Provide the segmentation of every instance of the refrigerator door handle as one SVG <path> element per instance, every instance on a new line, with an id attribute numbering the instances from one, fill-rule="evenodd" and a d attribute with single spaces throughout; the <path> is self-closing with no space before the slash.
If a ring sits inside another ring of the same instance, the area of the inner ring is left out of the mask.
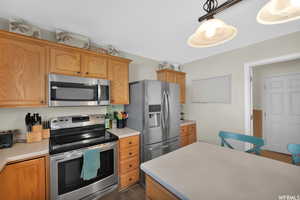
<path id="1" fill-rule="evenodd" d="M 166 122 L 168 131 L 167 130 L 168 134 L 168 139 L 169 137 L 169 131 L 170 117 L 170 105 L 169 94 L 167 91 L 166 95 L 167 103 L 166 108 L 167 106 L 167 112 L 166 110 L 167 117 L 165 118 L 167 118 Z"/>
<path id="2" fill-rule="evenodd" d="M 164 97 L 165 97 L 163 92 L 162 98 L 161 111 L 161 121 L 162 127 L 161 125 L 162 129 L 162 132 L 164 132 L 165 126 L 165 112 L 164 109 L 165 111 L 164 106 L 164 101 L 165 103 Z"/>

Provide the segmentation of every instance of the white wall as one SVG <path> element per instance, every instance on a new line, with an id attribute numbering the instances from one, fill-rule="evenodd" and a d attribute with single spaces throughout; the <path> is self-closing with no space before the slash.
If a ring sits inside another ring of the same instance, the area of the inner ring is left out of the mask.
<path id="1" fill-rule="evenodd" d="M 219 130 L 224 130 L 244 133 L 244 63 L 290 54 L 300 52 L 300 32 L 296 32 L 285 36 L 266 41 L 246 47 L 221 54 L 192 62 L 184 65 L 183 69 L 187 74 L 187 98 L 185 108 L 186 113 L 187 111 L 187 118 L 197 120 L 198 139 L 218 144 L 220 143 L 218 136 Z M 227 75 L 228 74 L 232 74 L 232 100 L 231 104 L 211 104 L 191 103 L 191 80 L 203 78 L 207 78 L 217 76 Z M 198 53 L 202 53 L 200 49 Z"/>
<path id="2" fill-rule="evenodd" d="M 46 119 L 57 116 L 71 115 L 80 114 L 101 114 L 106 113 L 106 106 L 100 107 L 80 107 L 58 108 L 4 108 L 0 108 L 0 130 L 19 129 L 24 133 L 25 131 L 25 124 L 24 119 L 27 112 L 35 113 L 35 112 L 39 113 Z M 149 79 L 156 79 L 156 70 L 159 63 L 158 61 L 135 55 L 125 52 L 121 52 L 121 56 L 132 60 L 129 67 L 129 80 L 130 82 L 138 80 Z M 8 26 L 8 21 L 4 19 L 0 18 L 0 29 L 7 30 Z M 53 40 L 54 36 L 53 35 L 54 33 L 44 30 L 42 35 L 46 37 L 45 39 Z M 115 106 L 115 109 L 119 110 L 123 108 L 122 106 Z"/>
<path id="3" fill-rule="evenodd" d="M 258 66 L 253 68 L 253 105 L 254 109 L 262 109 L 263 96 L 264 80 L 267 77 L 277 75 L 282 75 L 292 73 L 300 73 L 300 59 L 299 59 L 291 61 L 277 63 L 266 65 Z"/>

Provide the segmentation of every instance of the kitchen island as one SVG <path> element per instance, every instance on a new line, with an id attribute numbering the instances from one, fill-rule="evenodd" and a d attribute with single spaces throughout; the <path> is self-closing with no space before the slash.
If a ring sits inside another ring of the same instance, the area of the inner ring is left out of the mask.
<path id="1" fill-rule="evenodd" d="M 168 200 L 179 199 L 187 200 L 212 199 L 221 199 L 225 200 L 240 199 L 246 200 L 261 199 L 277 199 L 282 195 L 300 195 L 300 168 L 297 166 L 242 152 L 210 144 L 197 142 L 142 164 L 141 169 L 147 174 L 146 183 L 146 194 L 150 200 L 159 200 L 164 199 Z"/>

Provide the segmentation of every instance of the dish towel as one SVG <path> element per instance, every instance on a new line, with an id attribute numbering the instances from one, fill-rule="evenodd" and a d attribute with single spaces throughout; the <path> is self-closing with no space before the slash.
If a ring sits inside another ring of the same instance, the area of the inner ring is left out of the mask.
<path id="1" fill-rule="evenodd" d="M 97 175 L 98 170 L 100 167 L 100 150 L 98 149 L 88 149 L 90 150 L 85 150 L 83 154 L 83 164 L 81 174 L 81 178 L 84 180 L 89 180 L 95 178 Z"/>

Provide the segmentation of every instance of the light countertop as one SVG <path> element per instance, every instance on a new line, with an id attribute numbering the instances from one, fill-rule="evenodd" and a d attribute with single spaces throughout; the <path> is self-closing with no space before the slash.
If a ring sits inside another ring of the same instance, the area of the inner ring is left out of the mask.
<path id="1" fill-rule="evenodd" d="M 122 129 L 117 128 L 109 129 L 107 131 L 115 135 L 119 138 L 129 137 L 132 136 L 139 135 L 140 133 L 140 132 L 126 127 L 124 128 L 120 128 Z"/>
<path id="2" fill-rule="evenodd" d="M 0 149 L 0 172 L 3 168 L 7 163 L 16 161 L 21 160 L 30 159 L 30 158 L 48 154 L 49 152 L 49 140 L 42 140 L 41 142 L 33 143 L 18 143 L 14 144 L 12 148 L 8 148 Z"/>
<path id="3" fill-rule="evenodd" d="M 180 126 L 191 125 L 189 124 L 194 124 L 197 122 L 194 120 L 181 120 Z"/>
<path id="4" fill-rule="evenodd" d="M 300 167 L 255 155 L 201 142 L 198 142 L 144 163 L 141 165 L 141 169 L 170 191 L 183 200 L 216 199 L 230 200 L 235 199 L 251 200 L 256 199 L 278 199 L 280 195 L 299 195 L 300 189 Z"/>

